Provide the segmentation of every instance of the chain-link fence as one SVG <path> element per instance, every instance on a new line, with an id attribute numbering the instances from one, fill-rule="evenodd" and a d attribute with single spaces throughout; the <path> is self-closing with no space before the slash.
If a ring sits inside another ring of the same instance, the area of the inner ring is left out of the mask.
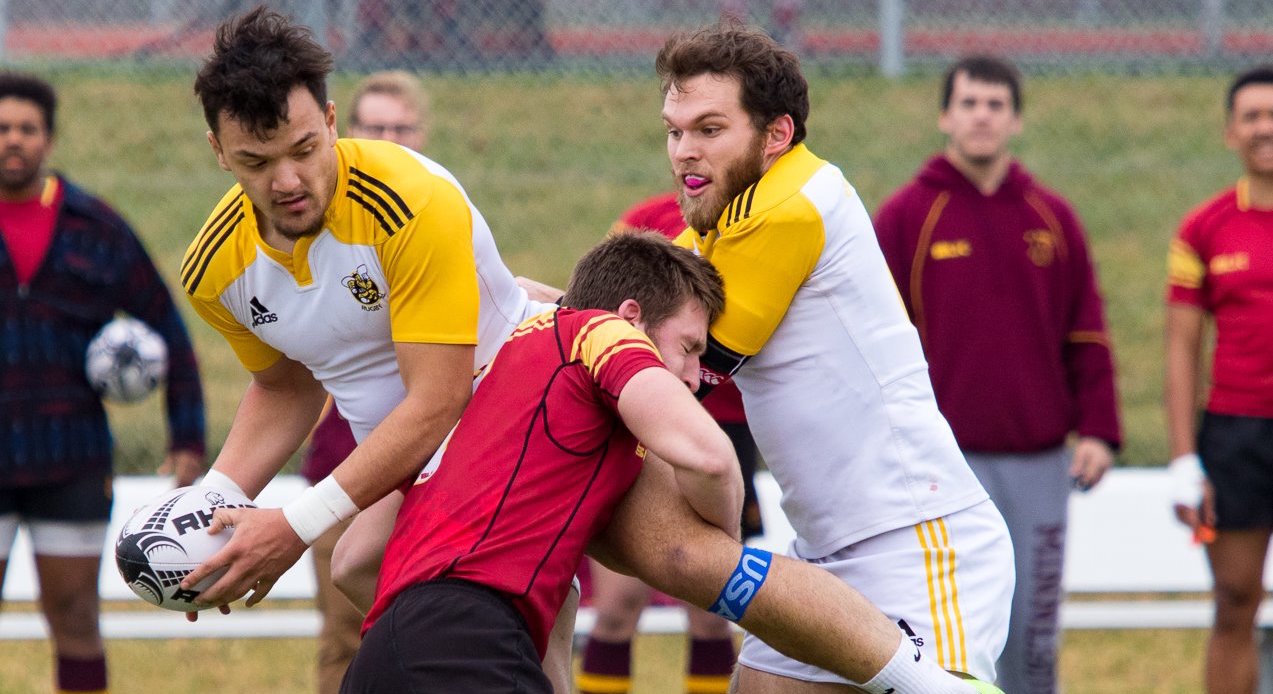
<path id="1" fill-rule="evenodd" d="M 899 74 L 911 65 L 943 61 L 965 51 L 993 49 L 1026 64 L 1056 68 L 1155 67 L 1166 69 L 1250 61 L 1273 51 L 1273 13 L 1264 0 L 436 0 L 288 0 L 270 3 L 316 29 L 347 68 L 411 67 L 418 70 L 613 69 L 646 64 L 667 33 L 731 14 L 764 27 L 812 64 L 876 67 L 888 75 Z M 257 4 L 251 0 L 0 0 L 0 54 L 7 62 L 109 60 L 161 63 L 192 60 L 203 53 L 218 21 Z"/>

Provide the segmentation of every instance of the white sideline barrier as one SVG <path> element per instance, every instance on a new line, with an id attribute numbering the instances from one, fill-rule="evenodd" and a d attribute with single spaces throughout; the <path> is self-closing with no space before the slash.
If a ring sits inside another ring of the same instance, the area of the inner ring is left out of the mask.
<path id="1" fill-rule="evenodd" d="M 1192 544 L 1186 531 L 1174 519 L 1167 504 L 1169 484 L 1163 469 L 1114 469 L 1093 492 L 1072 495 L 1063 586 L 1070 593 L 1112 593 L 1209 592 L 1210 576 L 1201 548 Z M 181 615 L 160 610 L 108 611 L 102 615 L 103 633 L 108 638 L 310 637 L 318 632 L 318 616 L 312 609 L 270 609 L 270 599 L 310 599 L 316 588 L 308 554 L 277 582 L 263 606 L 249 610 L 241 607 L 228 616 L 210 612 L 192 625 Z M 1209 601 L 1163 600 L 1139 601 L 1066 601 L 1061 610 L 1062 627 L 1069 629 L 1136 628 L 1206 628 L 1212 621 Z M 156 477 L 121 477 L 116 480 L 116 501 L 100 579 L 101 593 L 106 600 L 136 600 L 113 566 L 113 540 L 131 511 L 167 489 L 171 482 Z M 777 485 L 767 473 L 759 473 L 756 479 L 767 534 L 752 544 L 783 553 L 795 534 L 779 507 Z M 6 603 L 35 600 L 35 580 L 28 539 L 22 531 L 12 554 L 3 596 Z M 0 612 L 0 639 L 44 639 L 45 628 L 39 613 Z M 671 633 L 685 630 L 684 610 L 672 607 L 646 609 L 639 624 L 642 632 Z M 278 506 L 300 493 L 306 483 L 297 476 L 276 478 L 257 499 L 261 506 Z M 589 609 L 582 609 L 576 624 L 579 632 L 589 631 L 595 617 Z M 1273 605 L 1266 605 L 1260 614 L 1260 624 L 1273 626 Z M 1273 555 L 1265 579 L 1273 588 Z"/>

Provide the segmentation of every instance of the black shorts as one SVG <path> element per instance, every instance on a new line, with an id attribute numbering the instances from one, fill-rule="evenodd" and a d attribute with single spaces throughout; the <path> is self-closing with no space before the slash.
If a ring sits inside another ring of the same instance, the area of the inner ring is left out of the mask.
<path id="1" fill-rule="evenodd" d="M 109 520 L 112 503 L 112 475 L 105 470 L 87 472 L 66 482 L 32 487 L 0 487 L 0 516 L 17 513 L 24 520 L 66 521 L 73 522 L 101 522 Z"/>
<path id="2" fill-rule="evenodd" d="M 1233 530 L 1273 528 L 1273 419 L 1225 415 L 1206 412 L 1203 416 L 1198 438 L 1198 452 L 1207 475 L 1215 489 L 1217 529 Z"/>
<path id="3" fill-rule="evenodd" d="M 758 464 L 758 452 L 752 435 L 746 423 L 729 423 L 720 425 L 732 442 L 741 468 L 744 486 L 744 499 L 741 523 L 743 540 L 763 535 L 764 530 L 760 506 L 753 479 Z"/>
<path id="4" fill-rule="evenodd" d="M 523 617 L 502 594 L 474 583 L 450 578 L 415 584 L 403 591 L 365 634 L 360 647 L 343 680 L 340 694 L 553 694 Z"/>

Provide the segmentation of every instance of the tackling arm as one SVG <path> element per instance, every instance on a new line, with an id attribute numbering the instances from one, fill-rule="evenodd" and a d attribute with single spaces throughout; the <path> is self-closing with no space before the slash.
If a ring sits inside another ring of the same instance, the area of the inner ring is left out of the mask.
<path id="1" fill-rule="evenodd" d="M 740 468 L 730 440 L 693 397 L 682 382 L 664 368 L 647 368 L 632 376 L 621 392 L 618 401 L 619 414 L 627 427 L 650 452 L 673 467 L 677 486 L 695 512 L 705 520 L 735 537 L 739 535 L 743 489 Z"/>

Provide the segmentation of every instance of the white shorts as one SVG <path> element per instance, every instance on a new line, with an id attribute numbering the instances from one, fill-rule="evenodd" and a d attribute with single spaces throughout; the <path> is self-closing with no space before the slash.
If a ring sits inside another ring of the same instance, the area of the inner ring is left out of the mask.
<path id="1" fill-rule="evenodd" d="M 97 557 L 103 554 L 108 526 L 106 521 L 57 521 L 27 518 L 24 522 L 31 536 L 31 543 L 34 554 L 41 556 L 68 557 Z M 0 561 L 7 560 L 11 552 L 20 522 L 19 514 L 0 515 Z"/>
<path id="2" fill-rule="evenodd" d="M 995 664 L 1007 640 L 1011 601 L 1015 583 L 1013 552 L 1008 530 L 997 508 L 988 500 L 965 510 L 913 526 L 890 531 L 857 543 L 824 558 L 813 559 L 797 556 L 793 543 L 790 554 L 831 572 L 861 593 L 904 631 L 925 655 L 944 669 L 966 673 L 990 683 L 995 680 Z M 803 681 L 854 684 L 830 672 L 785 657 L 754 636 L 746 634 L 738 663 L 756 670 Z"/>

